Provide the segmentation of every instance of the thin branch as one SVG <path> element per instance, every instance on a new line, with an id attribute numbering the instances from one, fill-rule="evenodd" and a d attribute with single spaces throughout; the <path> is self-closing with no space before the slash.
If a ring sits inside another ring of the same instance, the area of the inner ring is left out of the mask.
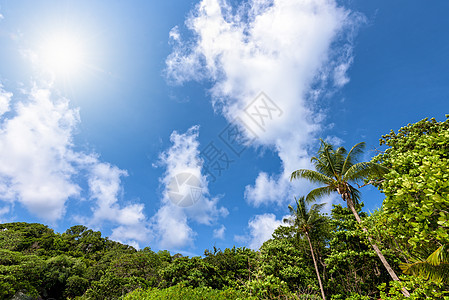
<path id="1" fill-rule="evenodd" d="M 359 187 L 357 188 L 361 188 L 368 185 L 373 184 L 379 184 L 385 181 L 385 179 L 377 181 L 375 181 L 371 180 L 365 184 L 361 185 L 360 186 L 357 182 L 356 185 Z"/>

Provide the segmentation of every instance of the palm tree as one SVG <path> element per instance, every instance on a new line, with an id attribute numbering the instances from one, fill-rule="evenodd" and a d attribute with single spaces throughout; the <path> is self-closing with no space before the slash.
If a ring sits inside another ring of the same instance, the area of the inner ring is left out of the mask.
<path id="1" fill-rule="evenodd" d="M 354 145 L 348 153 L 344 147 L 340 147 L 335 150 L 332 145 L 321 140 L 321 145 L 316 157 L 312 157 L 311 161 L 314 165 L 316 170 L 302 169 L 294 171 L 291 175 L 291 180 L 295 179 L 304 178 L 313 183 L 324 184 L 324 186 L 312 190 L 306 197 L 307 202 L 315 201 L 317 198 L 337 192 L 347 204 L 359 224 L 361 224 L 361 220 L 354 205 L 360 200 L 360 193 L 353 185 L 363 181 L 368 178 L 378 178 L 387 173 L 388 169 L 376 163 L 370 162 L 357 162 L 358 157 L 362 154 L 366 144 L 363 142 Z M 376 244 L 375 244 L 372 239 L 368 234 L 368 238 L 374 250 L 387 270 L 393 280 L 400 281 L 396 274 L 388 263 Z M 410 297 L 408 292 L 404 287 L 402 291 L 405 296 Z M 367 229 L 362 226 L 363 231 L 367 233 Z"/>
<path id="2" fill-rule="evenodd" d="M 400 267 L 405 274 L 414 275 L 420 276 L 432 281 L 439 282 L 449 283 L 449 279 L 447 275 L 449 274 L 449 252 L 447 246 L 443 245 L 436 250 L 425 260 L 419 259 L 416 260 L 411 263 L 406 263 L 400 264 Z"/>
<path id="3" fill-rule="evenodd" d="M 310 236 L 312 230 L 317 228 L 325 223 L 325 218 L 318 213 L 324 204 L 314 204 L 307 212 L 304 195 L 298 199 L 295 199 L 296 203 L 296 208 L 293 208 L 290 204 L 288 207 L 292 218 L 285 218 L 283 221 L 292 225 L 299 231 L 297 232 L 304 234 L 307 238 L 312 256 L 322 296 L 324 300 L 326 300 L 320 276 L 311 241 Z"/>

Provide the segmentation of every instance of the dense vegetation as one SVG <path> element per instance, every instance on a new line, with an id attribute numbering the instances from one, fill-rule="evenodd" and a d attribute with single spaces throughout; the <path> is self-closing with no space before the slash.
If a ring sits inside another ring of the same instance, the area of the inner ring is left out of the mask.
<path id="1" fill-rule="evenodd" d="M 356 155 L 362 147 L 356 145 L 355 152 L 333 147 L 323 141 L 316 159 L 322 154 L 329 156 L 327 165 L 323 160 L 315 164 L 316 170 L 331 178 L 315 177 L 306 171 L 295 175 L 323 183 L 326 188 L 298 198 L 294 206 L 289 206 L 291 216 L 257 252 L 247 248 L 217 249 L 205 250 L 203 257 L 185 257 L 165 251 L 154 252 L 148 247 L 140 250 L 112 241 L 81 225 L 75 226 L 60 234 L 41 224 L 9 223 L 0 225 L 0 299 L 142 299 L 322 299 L 405 299 L 408 292 L 411 299 L 449 299 L 449 253 L 449 120 L 438 122 L 432 119 L 409 125 L 382 137 L 381 144 L 388 147 L 369 162 L 357 166 Z M 376 186 L 386 196 L 381 209 L 369 215 L 361 211 L 363 204 L 359 191 L 353 187 L 369 183 Z M 321 195 L 338 192 L 348 207 L 335 204 L 330 215 L 320 213 L 321 205 L 306 206 L 307 199 L 311 203 Z M 376 249 L 399 278 L 394 279 Z M 382 166 L 374 172 L 360 171 L 378 165 Z M 332 174 L 325 170 L 333 164 L 337 167 Z M 351 161 L 345 163 L 351 154 Z"/>

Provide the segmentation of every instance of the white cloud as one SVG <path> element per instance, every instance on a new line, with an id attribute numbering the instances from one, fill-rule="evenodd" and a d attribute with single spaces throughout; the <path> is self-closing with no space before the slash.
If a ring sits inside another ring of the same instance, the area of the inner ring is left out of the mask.
<path id="1" fill-rule="evenodd" d="M 0 208 L 0 216 L 6 214 L 10 212 L 10 208 L 7 206 L 3 206 L 5 207 Z"/>
<path id="2" fill-rule="evenodd" d="M 276 202 L 281 201 L 287 196 L 286 193 L 287 188 L 286 186 L 288 182 L 287 180 L 278 180 L 275 176 L 271 176 L 265 172 L 261 172 L 258 176 L 255 181 L 255 187 L 251 186 L 246 186 L 245 191 L 245 199 L 249 199 L 252 204 L 257 207 L 267 202 Z"/>
<path id="3" fill-rule="evenodd" d="M 91 198 L 96 201 L 96 205 L 92 208 L 93 212 L 93 216 L 86 220 L 87 224 L 96 227 L 105 220 L 120 225 L 112 230 L 111 239 L 124 243 L 131 244 L 137 248 L 138 242 L 147 242 L 152 239 L 152 233 L 147 223 L 146 217 L 143 212 L 144 208 L 144 204 L 134 203 L 120 206 L 118 202 L 123 188 L 121 184 L 121 176 L 127 176 L 127 172 L 107 163 L 96 162 L 91 166 L 88 181 Z"/>
<path id="4" fill-rule="evenodd" d="M 224 217 L 228 214 L 228 210 L 223 207 L 218 207 L 218 197 L 209 197 L 208 184 L 207 178 L 201 174 L 202 161 L 199 157 L 200 155 L 198 138 L 199 134 L 199 126 L 193 126 L 186 133 L 182 134 L 175 131 L 172 133 L 170 139 L 172 143 L 171 147 L 160 155 L 160 159 L 159 164 L 165 168 L 165 172 L 161 180 L 164 189 L 162 193 L 161 207 L 153 218 L 155 231 L 159 238 L 160 246 L 169 249 L 180 248 L 189 245 L 193 245 L 193 240 L 196 234 L 189 225 L 189 220 L 206 225 L 212 225 L 215 220 L 220 217 Z M 188 174 L 188 177 L 197 180 L 195 188 L 197 202 L 190 206 L 186 207 L 182 207 L 175 204 L 174 200 L 177 195 L 186 196 L 193 191 L 188 189 L 192 186 L 178 182 L 175 183 L 176 187 L 180 187 L 179 191 L 173 191 L 172 181 L 174 178 L 181 179 L 183 174 Z"/>
<path id="5" fill-rule="evenodd" d="M 5 215 L 9 213 L 10 212 L 10 208 L 9 206 L 5 206 L 0 208 L 0 223 L 6 223 L 8 222 L 6 218 L 3 217 L 3 215 Z"/>
<path id="6" fill-rule="evenodd" d="M 147 227 L 145 223 L 137 223 L 139 224 L 131 225 L 119 226 L 113 229 L 110 238 L 121 243 L 127 244 L 132 246 L 137 249 L 140 249 L 140 243 L 147 244 L 152 238 L 152 234 L 151 230 Z"/>
<path id="7" fill-rule="evenodd" d="M 180 35 L 178 26 L 176 26 L 170 30 L 169 34 L 169 38 L 174 41 L 179 41 L 180 39 Z"/>
<path id="8" fill-rule="evenodd" d="M 261 204 L 276 203 L 283 205 L 292 198 L 292 191 L 306 191 L 304 183 L 289 183 L 289 176 L 294 169 L 310 167 L 308 149 L 315 136 L 322 130 L 322 123 L 325 116 L 315 111 L 312 103 L 307 98 L 314 94 L 320 96 L 327 87 L 340 87 L 349 81 L 346 72 L 352 61 L 351 37 L 362 18 L 339 6 L 334 1 L 324 0 L 252 0 L 235 9 L 224 1 L 214 0 L 202 0 L 185 23 L 194 34 L 194 38 L 185 42 L 180 38 L 178 28 L 173 29 L 177 34 L 170 34 L 174 45 L 173 51 L 166 60 L 166 71 L 168 79 L 178 85 L 188 80 L 200 80 L 207 79 L 213 82 L 211 90 L 213 104 L 230 122 L 239 116 L 258 136 L 254 145 L 268 147 L 276 150 L 282 162 L 282 174 L 271 175 L 261 172 L 253 185 L 247 187 L 245 193 L 247 201 L 256 206 Z M 265 119 L 267 125 L 262 131 L 244 111 L 252 101 L 263 90 L 282 111 L 280 116 Z M 248 136 L 252 135 L 248 129 L 244 128 Z"/>
<path id="9" fill-rule="evenodd" d="M 222 239 L 223 240 L 225 235 L 226 227 L 223 225 L 222 225 L 218 228 L 213 230 L 213 237 L 218 239 Z"/>
<path id="10" fill-rule="evenodd" d="M 180 134 L 175 131 L 171 134 L 170 139 L 172 146 L 160 155 L 160 164 L 166 168 L 165 176 L 162 178 L 162 182 L 165 186 L 169 185 L 172 178 L 178 174 L 183 173 L 189 173 L 199 179 L 201 188 L 207 188 L 207 181 L 201 174 L 201 168 L 202 162 L 199 157 L 200 154 L 198 138 L 199 134 L 199 126 L 193 126 L 188 129 L 186 133 Z M 167 198 L 168 200 L 168 193 Z"/>
<path id="11" fill-rule="evenodd" d="M 336 136 L 327 136 L 324 140 L 328 143 L 329 143 L 336 147 L 342 146 L 342 145 L 344 142 L 345 141 Z"/>
<path id="12" fill-rule="evenodd" d="M 266 213 L 268 214 L 257 215 L 252 218 L 248 223 L 249 234 L 242 236 L 235 236 L 235 240 L 239 242 L 243 242 L 247 244 L 251 249 L 258 250 L 263 243 L 268 240 L 272 238 L 272 234 L 276 228 L 283 224 L 282 217 L 281 220 L 277 220 L 275 215 L 270 213 Z"/>
<path id="13" fill-rule="evenodd" d="M 189 225 L 188 223 L 187 216 L 181 208 L 166 202 L 158 211 L 153 218 L 155 231 L 159 238 L 159 245 L 161 248 L 168 249 L 178 248 L 188 246 L 193 246 L 193 240 L 196 234 Z"/>
<path id="14" fill-rule="evenodd" d="M 10 211 L 9 207 L 2 207 L 4 208 L 0 208 L 0 223 L 7 223 L 12 222 L 14 221 L 5 216 L 6 215 L 10 212 Z"/>
<path id="15" fill-rule="evenodd" d="M 350 80 L 348 76 L 347 77 L 347 72 L 352 62 L 353 61 L 351 61 L 347 63 L 343 63 L 337 66 L 336 67 L 334 73 L 334 82 L 335 86 L 340 87 L 341 87 L 347 84 Z"/>
<path id="16" fill-rule="evenodd" d="M 139 242 L 148 241 L 150 233 L 146 227 L 142 204 L 118 205 L 121 189 L 121 177 L 126 176 L 126 172 L 110 164 L 99 161 L 97 154 L 74 151 L 73 137 L 76 127 L 80 122 L 78 108 L 71 108 L 67 99 L 53 99 L 50 90 L 35 87 L 29 92 L 27 100 L 16 103 L 10 117 L 1 119 L 0 126 L 0 200 L 13 204 L 18 202 L 25 206 L 31 213 L 47 221 L 55 222 L 66 215 L 66 204 L 69 199 L 80 200 L 82 190 L 81 184 L 87 181 L 90 196 L 94 203 L 92 216 L 71 216 L 90 226 L 101 227 L 106 220 L 119 227 L 113 229 L 112 238 L 120 241 Z M 0 109 L 8 110 L 12 95 L 0 89 Z"/>
<path id="17" fill-rule="evenodd" d="M 103 220 L 116 221 L 121 224 L 129 225 L 133 225 L 142 221 L 145 217 L 143 213 L 143 204 L 132 204 L 122 208 L 117 205 L 119 193 L 121 192 L 121 176 L 126 176 L 127 172 L 120 169 L 107 163 L 96 163 L 91 168 L 88 181 L 91 197 L 91 198 L 96 200 L 97 207 L 95 208 L 92 222 L 94 223 Z"/>
<path id="18" fill-rule="evenodd" d="M 10 102 L 13 95 L 10 93 L 3 90 L 3 87 L 0 83 L 0 118 L 5 112 L 9 111 L 10 107 Z"/>
<path id="19" fill-rule="evenodd" d="M 58 220 L 65 212 L 65 203 L 68 198 L 78 196 L 80 192 L 80 187 L 70 179 L 76 172 L 73 161 L 76 155 L 72 150 L 72 136 L 73 130 L 79 119 L 78 110 L 69 108 L 67 99 L 62 99 L 55 101 L 50 100 L 50 93 L 46 90 L 33 89 L 28 102 L 18 103 L 15 108 L 16 115 L 11 118 L 2 120 L 0 134 L 0 185 L 1 199 L 12 201 L 16 199 L 24 205 L 31 213 L 48 220 Z"/>

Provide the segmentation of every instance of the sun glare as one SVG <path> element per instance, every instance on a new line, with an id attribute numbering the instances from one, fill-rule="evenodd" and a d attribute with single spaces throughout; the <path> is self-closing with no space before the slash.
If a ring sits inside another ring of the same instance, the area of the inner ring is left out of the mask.
<path id="1" fill-rule="evenodd" d="M 85 50 L 82 41 L 78 38 L 65 33 L 52 36 L 46 39 L 41 46 L 40 53 L 41 62 L 42 62 L 45 68 L 54 73 L 65 75 L 75 75 L 82 67 L 85 62 Z"/>

